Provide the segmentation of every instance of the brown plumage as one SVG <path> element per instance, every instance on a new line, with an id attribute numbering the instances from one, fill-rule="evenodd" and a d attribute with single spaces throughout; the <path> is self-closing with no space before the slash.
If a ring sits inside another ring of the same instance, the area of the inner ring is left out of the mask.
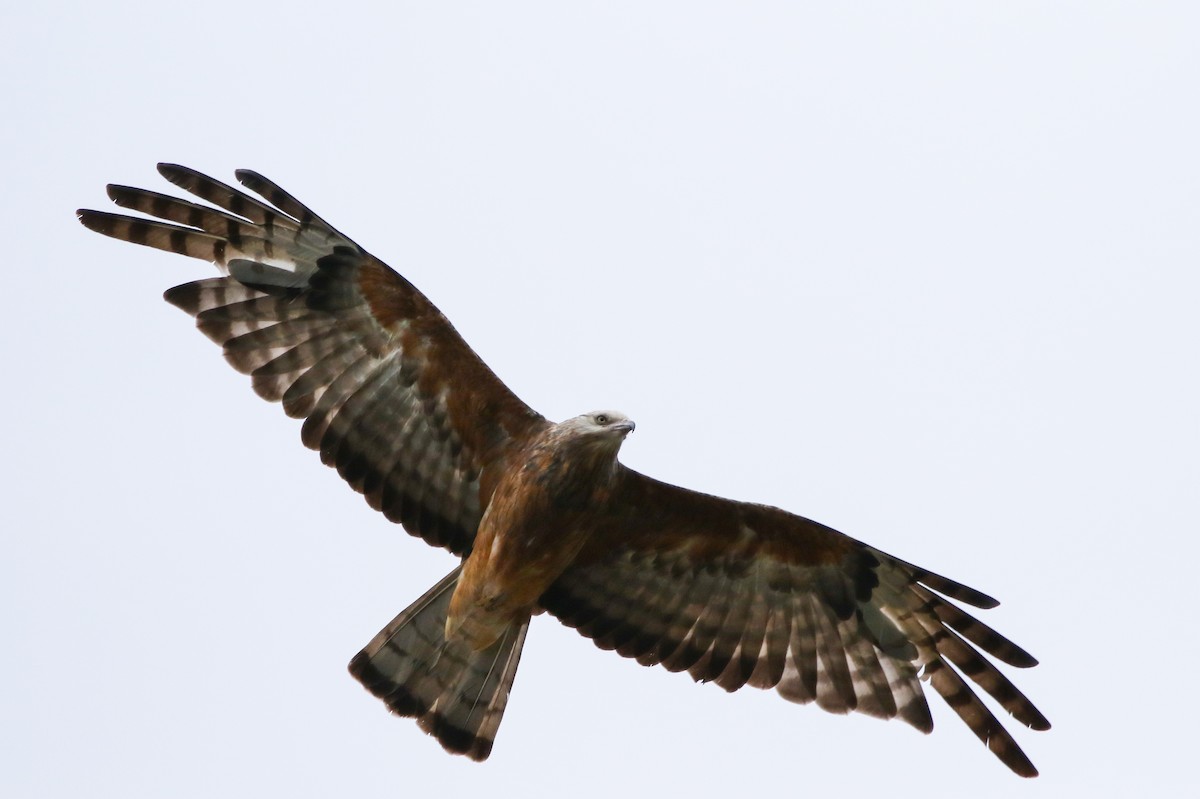
<path id="1" fill-rule="evenodd" d="M 433 304 L 412 285 L 260 174 L 239 170 L 237 178 L 266 202 L 181 166 L 159 165 L 165 178 L 216 207 L 124 186 L 108 187 L 114 203 L 165 221 L 80 210 L 82 224 L 107 236 L 214 262 L 225 274 L 167 290 L 165 299 L 188 312 L 259 394 L 303 421 L 301 439 L 388 519 L 463 558 L 461 565 L 384 628 L 349 664 L 353 675 L 398 714 L 413 717 L 447 749 L 481 760 L 490 755 L 532 615 L 546 609 L 605 649 L 735 691 L 745 685 L 774 689 L 791 701 L 903 720 L 927 733 L 933 726 L 921 682 L 926 680 L 999 759 L 1022 777 L 1038 773 L 1018 745 L 963 678 L 973 681 L 1022 724 L 1043 731 L 1050 724 L 986 656 L 1020 668 L 1036 664 L 1032 657 L 949 600 L 988 609 L 997 602 L 973 589 L 902 561 L 813 521 L 774 508 L 702 495 L 643 476 L 619 464 L 617 451 L 634 424 L 618 412 L 598 411 L 554 425 L 525 405 L 486 367 Z"/>

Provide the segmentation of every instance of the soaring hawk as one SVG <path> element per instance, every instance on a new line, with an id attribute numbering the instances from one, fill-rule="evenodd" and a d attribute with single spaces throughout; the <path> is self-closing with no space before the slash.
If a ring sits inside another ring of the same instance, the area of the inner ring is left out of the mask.
<path id="1" fill-rule="evenodd" d="M 266 202 L 185 167 L 162 164 L 160 174 L 212 206 L 115 184 L 107 190 L 115 204 L 165 221 L 86 210 L 77 212 L 84 226 L 111 237 L 214 262 L 224 275 L 170 288 L 164 299 L 189 313 L 235 369 L 251 377 L 254 391 L 303 421 L 301 439 L 388 519 L 462 559 L 458 566 L 382 630 L 350 663 L 350 672 L 397 714 L 412 717 L 447 750 L 481 760 L 489 757 L 532 615 L 546 610 L 605 649 L 735 691 L 746 684 L 837 713 L 858 711 L 885 719 L 899 717 L 925 733 L 933 727 L 921 682 L 927 682 L 1001 761 L 1020 776 L 1036 776 L 1036 768 L 963 678 L 971 679 L 1019 722 L 1040 731 L 1050 723 L 983 653 L 1016 667 L 1033 667 L 1036 659 L 948 600 L 988 609 L 997 601 L 971 588 L 894 557 L 816 522 L 773 507 L 718 498 L 660 482 L 622 466 L 616 454 L 635 424 L 620 412 L 599 410 L 554 424 L 528 407 L 495 376 L 423 293 L 270 181 L 252 171 L 237 171 L 237 179 Z"/>

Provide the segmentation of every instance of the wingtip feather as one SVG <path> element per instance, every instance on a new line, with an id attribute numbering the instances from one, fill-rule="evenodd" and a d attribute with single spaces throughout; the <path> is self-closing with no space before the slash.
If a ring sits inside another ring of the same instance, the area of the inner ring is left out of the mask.
<path id="1" fill-rule="evenodd" d="M 197 171 L 182 165 L 168 162 L 160 162 L 155 166 L 160 175 L 174 185 L 185 188 L 180 181 L 185 181 L 192 176 L 199 175 Z"/>
<path id="2" fill-rule="evenodd" d="M 163 294 L 163 299 L 170 304 L 193 316 L 200 311 L 199 298 L 199 292 L 194 284 L 190 283 L 176 286 L 166 290 Z"/>
<path id="3" fill-rule="evenodd" d="M 244 168 L 235 169 L 235 176 L 238 181 L 244 185 L 250 182 L 267 180 L 261 174 L 253 170 Z"/>
<path id="4" fill-rule="evenodd" d="M 105 235 L 110 235 L 113 228 L 113 217 L 109 213 L 90 209 L 77 209 L 76 214 L 77 218 L 84 226 L 93 231 Z"/>

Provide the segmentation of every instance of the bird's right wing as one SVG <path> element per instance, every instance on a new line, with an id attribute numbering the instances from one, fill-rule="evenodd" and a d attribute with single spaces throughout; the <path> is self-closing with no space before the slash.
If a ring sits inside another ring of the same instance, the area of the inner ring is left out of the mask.
<path id="1" fill-rule="evenodd" d="M 265 399 L 281 402 L 287 415 L 304 419 L 301 438 L 376 509 L 430 543 L 462 555 L 470 550 L 482 511 L 510 452 L 547 422 L 512 393 L 479 358 L 436 307 L 408 281 L 351 241 L 275 184 L 252 171 L 237 171 L 239 182 L 268 200 L 269 204 L 188 168 L 162 163 L 158 171 L 172 183 L 213 204 L 216 208 L 145 190 L 110 184 L 107 192 L 116 204 L 166 221 L 87 210 L 77 212 L 84 226 L 110 237 L 214 262 L 225 275 L 170 288 L 164 298 L 195 317 L 199 330 L 221 346 L 230 365 L 251 377 L 254 390 Z"/>

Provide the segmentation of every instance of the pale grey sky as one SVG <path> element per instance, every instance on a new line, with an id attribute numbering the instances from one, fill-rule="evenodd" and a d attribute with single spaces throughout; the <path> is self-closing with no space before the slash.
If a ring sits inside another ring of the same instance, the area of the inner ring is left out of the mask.
<path id="1" fill-rule="evenodd" d="M 0 664 L 0 795 L 13 797 L 412 796 L 424 793 L 547 796 L 886 795 L 891 797 L 1180 795 L 1195 789 L 1194 592 L 1200 468 L 1200 277 L 1200 11 L 1194 3 L 545 2 L 492 3 L 28 3 L 6 11 L 0 61 L 8 300 L 0 343 L 8 367 L 0 592 L 6 647 Z M 415 282 L 524 401 L 557 420 L 594 407 L 619 407 L 639 422 L 622 458 L 638 470 L 700 490 L 783 506 L 995 595 L 1005 604 L 981 616 L 1043 660 L 1038 669 L 1008 672 L 1056 725 L 1050 733 L 1015 732 L 1044 776 L 1028 783 L 1011 776 L 937 699 L 929 738 L 898 723 L 837 717 L 749 689 L 735 695 L 605 653 L 550 618 L 536 619 L 492 760 L 482 766 L 446 755 L 409 720 L 393 718 L 345 672 L 345 664 L 376 631 L 452 566 L 452 560 L 384 521 L 298 442 L 298 425 L 261 400 L 160 292 L 210 273 L 204 264 L 103 239 L 73 221 L 76 206 L 107 208 L 107 181 L 169 190 L 153 170 L 157 160 L 179 161 L 229 181 L 238 166 L 262 171 Z"/>

